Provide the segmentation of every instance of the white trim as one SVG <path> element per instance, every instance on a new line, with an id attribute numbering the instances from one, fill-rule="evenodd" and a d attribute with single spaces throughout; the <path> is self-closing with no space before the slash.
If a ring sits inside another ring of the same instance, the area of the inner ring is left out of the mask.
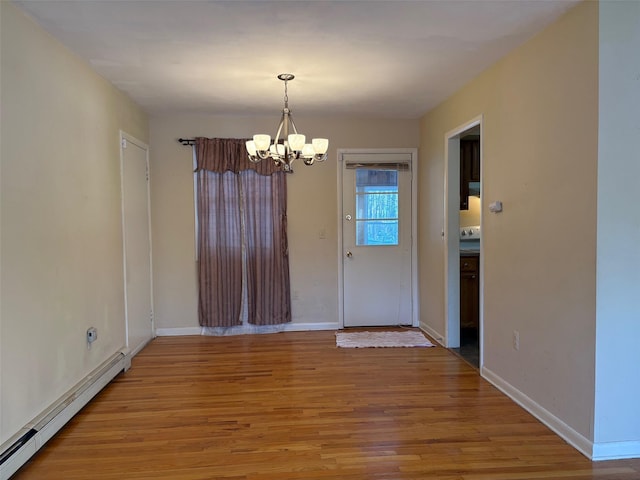
<path id="1" fill-rule="evenodd" d="M 412 239 L 411 248 L 412 260 L 411 264 L 412 276 L 412 327 L 420 327 L 420 307 L 419 300 L 420 300 L 419 289 L 418 232 L 418 164 L 419 166 L 417 149 L 411 149 L 412 153 L 412 163 L 411 167 L 412 175 L 412 180 L 411 184 L 412 190 Z"/>
<path id="2" fill-rule="evenodd" d="M 150 325 L 151 339 L 155 337 L 155 324 L 153 286 L 153 266 L 152 243 L 151 212 L 150 181 L 149 145 L 121 130 L 120 131 L 120 171 L 121 189 L 120 193 L 121 201 L 121 214 L 123 257 L 123 282 L 125 314 L 125 331 L 127 347 L 130 347 L 128 335 L 129 329 L 127 287 L 127 273 L 125 232 L 125 212 L 124 183 L 124 151 L 127 143 L 131 143 L 145 151 L 145 165 L 147 177 L 146 182 L 147 212 L 147 223 L 149 243 L 149 259 L 150 315 Z M 137 347 L 132 353 L 131 357 L 138 353 L 146 344 Z"/>
<path id="3" fill-rule="evenodd" d="M 284 324 L 282 330 L 286 332 L 293 331 L 308 331 L 331 330 L 336 330 L 340 328 L 338 322 L 297 323 L 292 323 Z M 181 336 L 204 335 L 204 328 L 197 326 L 199 327 L 187 327 L 165 328 L 158 328 L 155 332 L 157 336 Z"/>
<path id="4" fill-rule="evenodd" d="M 341 328 L 338 322 L 329 322 L 307 323 L 295 323 L 293 322 L 285 324 L 284 329 L 285 332 L 294 331 L 309 331 L 332 330 L 337 330 Z"/>
<path id="5" fill-rule="evenodd" d="M 591 458 L 593 443 L 587 438 L 572 428 L 550 412 L 499 376 L 485 367 L 481 367 L 481 376 L 526 410 L 577 450 L 588 458 Z"/>
<path id="6" fill-rule="evenodd" d="M 338 213 L 337 217 L 338 249 L 338 329 L 344 328 L 344 283 L 343 266 L 344 262 L 343 249 L 343 224 L 342 220 L 343 210 L 343 155 L 348 154 L 394 154 L 409 153 L 411 157 L 411 193 L 412 211 L 411 226 L 412 230 L 411 243 L 411 254 L 412 310 L 411 315 L 413 327 L 420 327 L 419 306 L 418 235 L 418 152 L 417 148 L 381 148 L 379 149 L 338 149 L 337 154 L 337 193 L 338 197 L 337 201 Z"/>
<path id="7" fill-rule="evenodd" d="M 149 341 L 144 342 L 139 345 L 133 350 L 128 354 L 129 358 L 129 364 L 131 361 L 130 359 L 136 355 L 150 343 L 152 339 L 147 340 Z M 155 329 L 153 329 L 152 334 L 153 332 L 152 338 L 155 338 Z"/>
<path id="8" fill-rule="evenodd" d="M 203 328 L 198 326 L 199 327 L 187 327 L 165 328 L 157 328 L 155 331 L 156 336 L 181 336 L 202 335 Z"/>
<path id="9" fill-rule="evenodd" d="M 444 304 L 445 316 L 444 345 L 449 348 L 455 348 L 460 346 L 459 329 L 455 327 L 459 325 L 459 300 L 459 257 L 459 241 L 455 241 L 449 232 L 459 232 L 459 213 L 456 216 L 455 212 L 459 212 L 459 201 L 450 218 L 450 202 L 454 202 L 454 198 L 459 199 L 459 193 L 450 192 L 449 185 L 459 185 L 455 188 L 459 191 L 460 176 L 459 163 L 459 140 L 455 137 L 458 133 L 450 135 L 448 132 L 445 136 L 444 198 L 443 224 L 444 284 Z M 460 235 L 455 235 L 457 240 Z"/>
<path id="10" fill-rule="evenodd" d="M 442 346 L 444 346 L 444 336 L 439 332 L 434 329 L 430 326 L 424 323 L 419 324 L 419 328 L 423 331 L 436 342 Z"/>
<path id="11" fill-rule="evenodd" d="M 127 307 L 128 303 L 127 282 L 127 263 L 126 240 L 125 218 L 124 177 L 124 151 L 127 140 L 126 135 L 121 129 L 119 132 L 120 138 L 120 145 L 119 149 L 120 157 L 120 188 L 121 210 L 122 249 L 123 277 L 124 309 L 125 333 L 125 339 L 128 348 L 128 336 L 129 326 L 128 311 Z"/>
<path id="12" fill-rule="evenodd" d="M 593 443 L 593 452 L 591 458 L 594 461 L 598 461 L 620 459 L 640 458 L 640 441 L 628 441 L 624 442 L 609 442 Z"/>
<path id="13" fill-rule="evenodd" d="M 449 348 L 455 348 L 460 346 L 459 329 L 460 316 L 459 307 L 460 290 L 459 277 L 459 191 L 460 177 L 459 136 L 464 132 L 476 126 L 480 126 L 480 141 L 481 185 L 483 184 L 484 169 L 482 168 L 484 143 L 483 134 L 483 115 L 481 114 L 445 133 L 444 137 L 445 151 L 444 186 L 444 265 L 444 287 L 445 325 L 444 344 Z M 479 288 L 480 301 L 479 312 L 479 325 L 480 367 L 484 362 L 484 330 L 483 326 L 484 294 L 484 242 L 481 236 L 480 245 Z M 481 196 L 480 223 L 481 227 L 484 220 L 483 205 L 483 196 Z"/>
<path id="14" fill-rule="evenodd" d="M 336 156 L 337 160 L 337 206 L 338 210 L 337 219 L 337 228 L 338 252 L 337 256 L 338 266 L 338 290 L 337 294 L 338 300 L 338 329 L 344 329 L 344 299 L 343 290 L 344 286 L 343 263 L 344 262 L 343 255 L 344 250 L 343 241 L 343 226 L 342 217 L 344 209 L 343 206 L 343 154 L 344 150 L 339 149 Z"/>

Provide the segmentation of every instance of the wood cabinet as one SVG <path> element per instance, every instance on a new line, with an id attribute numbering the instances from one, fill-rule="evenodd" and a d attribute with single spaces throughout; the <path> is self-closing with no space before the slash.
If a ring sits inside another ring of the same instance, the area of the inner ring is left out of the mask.
<path id="1" fill-rule="evenodd" d="M 469 333 L 473 333 L 477 334 L 479 322 L 479 256 L 460 256 L 460 324 L 461 330 L 469 329 Z"/>
<path id="2" fill-rule="evenodd" d="M 469 192 L 469 182 L 480 182 L 480 139 L 460 139 L 460 210 L 468 210 L 469 206 L 468 202 Z"/>

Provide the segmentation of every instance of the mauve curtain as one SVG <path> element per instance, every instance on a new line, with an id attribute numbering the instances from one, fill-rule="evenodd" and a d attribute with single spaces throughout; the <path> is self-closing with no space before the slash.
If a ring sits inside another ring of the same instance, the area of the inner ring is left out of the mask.
<path id="1" fill-rule="evenodd" d="M 229 171 L 236 173 L 247 170 L 252 170 L 261 175 L 270 175 L 277 172 L 282 172 L 281 168 L 276 166 L 273 161 L 267 160 L 256 163 L 251 162 L 248 158 L 244 139 L 225 139 L 215 138 L 211 139 L 199 137 L 195 139 L 195 143 L 197 166 L 197 171 L 204 170 L 219 173 L 223 173 Z"/>
<path id="2" fill-rule="evenodd" d="M 244 203 L 248 309 L 248 322 L 255 325 L 275 325 L 291 322 L 290 287 L 287 238 L 286 205 L 286 173 L 276 172 L 269 176 L 262 176 L 251 170 L 247 170 L 240 173 Z"/>
<path id="3" fill-rule="evenodd" d="M 198 199 L 198 266 L 199 289 L 199 321 L 201 326 L 222 326 L 227 327 L 241 324 L 242 278 L 242 245 L 239 184 L 237 175 L 231 172 L 219 173 L 199 169 L 197 175 Z"/>
<path id="4" fill-rule="evenodd" d="M 275 325 L 291 321 L 289 270 L 286 228 L 286 174 L 270 160 L 254 164 L 248 160 L 245 148 L 245 140 L 196 138 L 195 145 L 197 169 L 199 240 L 198 270 L 199 276 L 199 318 L 201 327 L 229 327 L 241 325 L 242 289 L 242 244 L 245 243 L 248 308 L 248 322 L 255 325 Z M 242 212 L 244 212 L 244 232 L 242 228 Z"/>

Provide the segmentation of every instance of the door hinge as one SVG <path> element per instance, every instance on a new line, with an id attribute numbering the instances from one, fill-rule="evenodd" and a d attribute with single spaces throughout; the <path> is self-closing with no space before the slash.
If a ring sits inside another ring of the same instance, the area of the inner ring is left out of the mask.
<path id="1" fill-rule="evenodd" d="M 124 138 L 121 139 L 121 144 L 122 148 L 127 148 L 127 140 Z"/>

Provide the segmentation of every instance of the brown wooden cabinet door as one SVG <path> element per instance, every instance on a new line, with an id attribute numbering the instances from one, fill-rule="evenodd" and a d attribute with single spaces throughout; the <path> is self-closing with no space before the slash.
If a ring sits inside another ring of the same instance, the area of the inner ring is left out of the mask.
<path id="1" fill-rule="evenodd" d="M 471 328 L 477 331 L 479 323 L 479 296 L 478 257 L 461 257 L 460 262 L 460 328 Z"/>
<path id="2" fill-rule="evenodd" d="M 460 141 L 460 210 L 468 210 L 469 182 L 480 182 L 480 141 L 475 139 L 468 140 L 464 139 Z"/>
<path id="3" fill-rule="evenodd" d="M 469 142 L 470 158 L 469 177 L 469 181 L 476 182 L 480 182 L 480 144 L 479 140 L 473 140 Z"/>

